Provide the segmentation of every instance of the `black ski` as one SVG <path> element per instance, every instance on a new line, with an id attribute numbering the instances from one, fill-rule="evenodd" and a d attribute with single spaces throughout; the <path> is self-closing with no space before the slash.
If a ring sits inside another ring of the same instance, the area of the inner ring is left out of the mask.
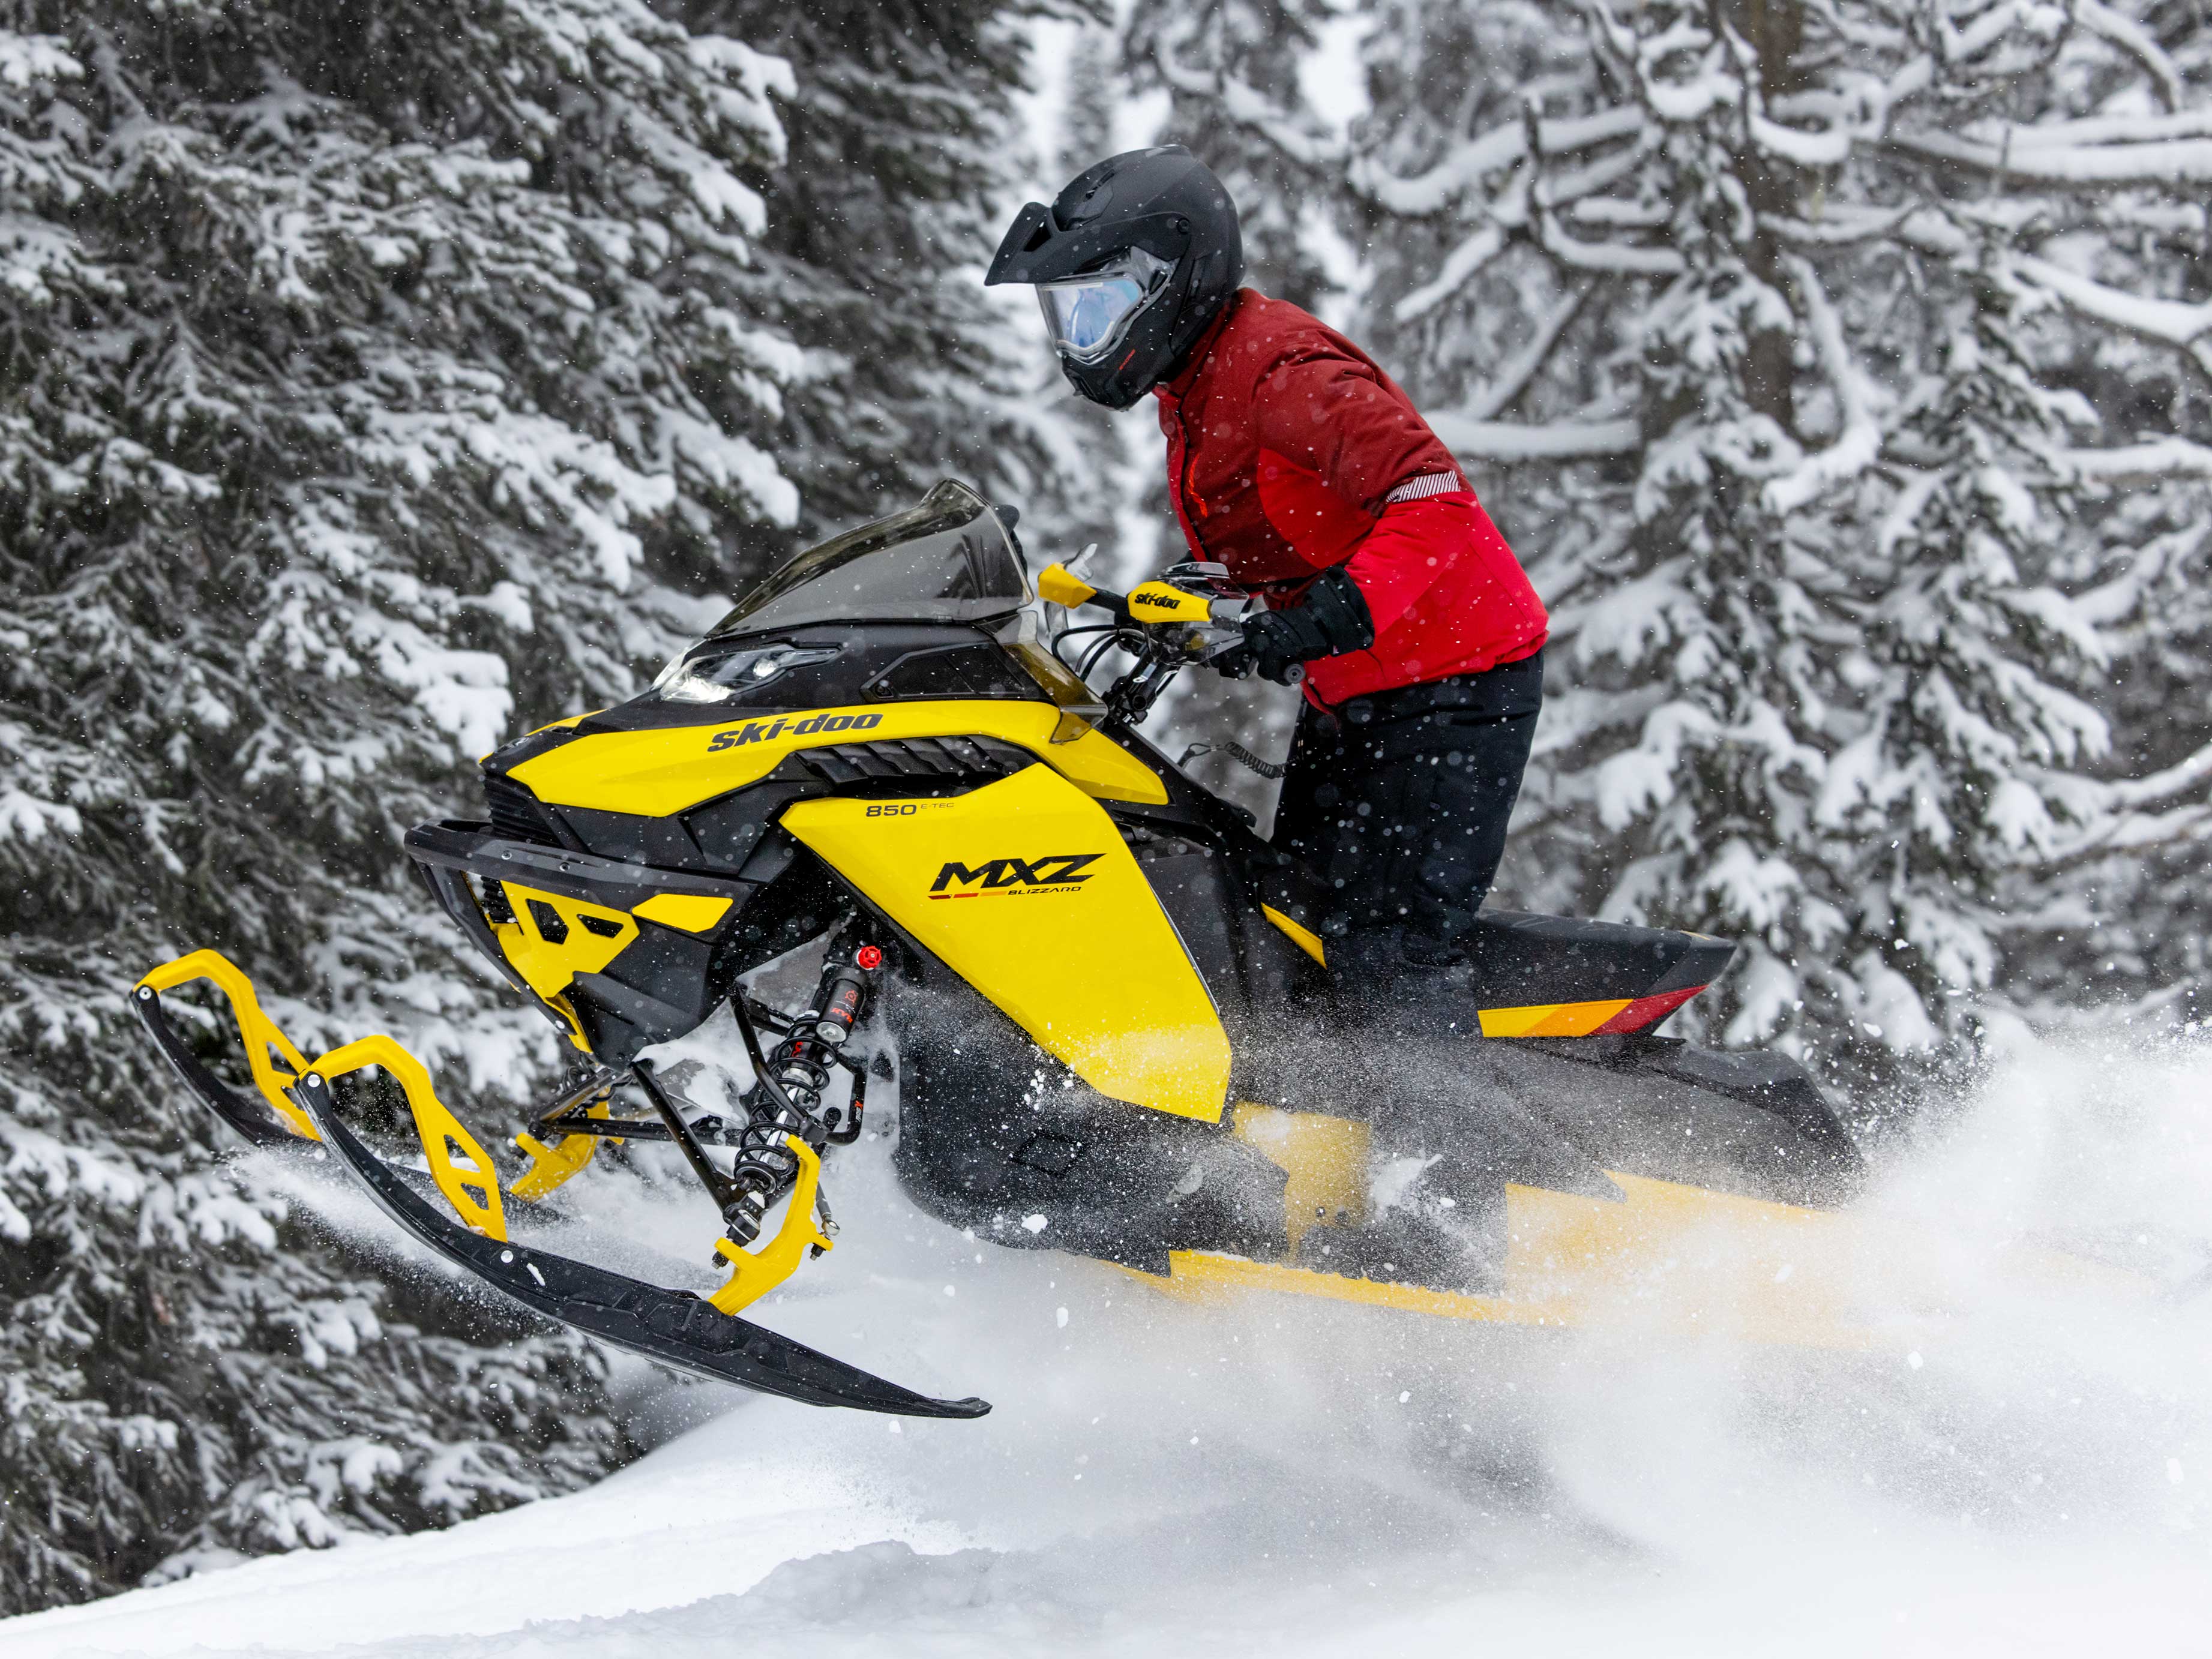
<path id="1" fill-rule="evenodd" d="M 514 1242 L 502 1243 L 468 1231 L 380 1161 L 338 1118 L 327 1081 L 311 1073 L 290 1092 L 317 1127 L 328 1151 L 360 1181 L 386 1214 L 422 1243 L 534 1311 L 659 1363 L 720 1382 L 817 1406 L 844 1407 L 896 1415 L 960 1419 L 979 1418 L 992 1408 L 982 1399 L 937 1400 L 915 1393 L 739 1318 L 722 1314 L 704 1302 Z"/>
<path id="2" fill-rule="evenodd" d="M 258 1149 L 306 1152 L 313 1145 L 292 1133 L 264 1105 L 234 1091 L 210 1072 L 167 1022 L 158 993 L 142 986 L 130 995 L 131 1005 L 154 1043 L 185 1085 L 248 1143 Z"/>

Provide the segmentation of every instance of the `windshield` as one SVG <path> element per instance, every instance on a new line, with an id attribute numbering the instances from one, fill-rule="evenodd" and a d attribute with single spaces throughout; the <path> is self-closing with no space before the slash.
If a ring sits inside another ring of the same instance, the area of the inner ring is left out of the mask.
<path id="1" fill-rule="evenodd" d="M 1034 597 L 1024 562 L 996 511 L 981 495 L 962 483 L 941 481 L 913 508 L 854 529 L 791 559 L 716 624 L 711 635 L 854 621 L 976 622 L 1009 615 Z"/>

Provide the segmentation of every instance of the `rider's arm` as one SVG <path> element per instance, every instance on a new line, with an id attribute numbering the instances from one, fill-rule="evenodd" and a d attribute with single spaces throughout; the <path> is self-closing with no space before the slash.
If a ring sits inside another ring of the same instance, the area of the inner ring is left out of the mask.
<path id="1" fill-rule="evenodd" d="M 1260 379 L 1254 406 L 1260 444 L 1312 471 L 1337 497 L 1379 516 L 1344 568 L 1364 599 L 1377 633 L 1401 619 L 1484 529 L 1495 537 L 1448 454 L 1425 421 L 1356 358 L 1315 351 L 1285 360 Z M 1448 472 L 1455 489 L 1440 489 Z"/>

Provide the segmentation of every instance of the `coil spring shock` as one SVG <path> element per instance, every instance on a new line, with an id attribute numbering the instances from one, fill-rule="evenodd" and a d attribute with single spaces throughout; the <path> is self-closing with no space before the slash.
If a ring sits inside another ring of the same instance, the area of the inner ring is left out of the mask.
<path id="1" fill-rule="evenodd" d="M 799 1136 L 818 1152 L 832 1137 L 833 1126 L 824 1121 L 823 1100 L 830 1079 L 829 1053 L 842 1047 L 864 1013 L 872 976 L 884 962 L 881 949 L 841 937 L 828 951 L 814 1000 L 767 1059 L 766 1072 L 781 1089 L 759 1088 L 739 1140 L 731 1179 L 738 1191 L 736 1206 L 725 1213 L 732 1237 L 744 1245 L 758 1235 L 763 1215 L 775 1197 L 796 1174 L 798 1162 L 785 1137 Z"/>

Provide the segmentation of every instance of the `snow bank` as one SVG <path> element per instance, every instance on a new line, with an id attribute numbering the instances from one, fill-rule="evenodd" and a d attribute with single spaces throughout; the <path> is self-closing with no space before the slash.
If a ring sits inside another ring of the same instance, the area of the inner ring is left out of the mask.
<path id="1" fill-rule="evenodd" d="M 80 1654 L 644 1655 L 1101 1653 L 1464 1653 L 1516 1642 L 1540 1652 L 1869 1654 L 2180 1650 L 2211 1614 L 2212 1296 L 2117 1302 L 2062 1275 L 2021 1279 L 2005 1264 L 2057 1237 L 2173 1279 L 2202 1260 L 2212 1207 L 2212 1053 L 2027 1045 L 1867 1203 L 1901 1225 L 1940 1226 L 1961 1302 L 1941 1336 L 1905 1352 L 1817 1356 L 1632 1334 L 1501 1332 L 1261 1298 L 1213 1311 L 1167 1302 L 1110 1267 L 990 1249 L 921 1217 L 895 1194 L 882 1142 L 864 1143 L 837 1181 L 842 1245 L 763 1310 L 768 1322 L 916 1387 L 994 1399 L 981 1424 L 899 1422 L 682 1389 L 662 1408 L 712 1415 L 595 1490 L 428 1535 L 263 1561 L 100 1604 L 0 1624 L 0 1659 Z M 640 1207 L 633 1184 L 601 1179 L 589 1193 L 602 1223 L 641 1218 L 683 1261 L 713 1229 L 703 1206 Z"/>

